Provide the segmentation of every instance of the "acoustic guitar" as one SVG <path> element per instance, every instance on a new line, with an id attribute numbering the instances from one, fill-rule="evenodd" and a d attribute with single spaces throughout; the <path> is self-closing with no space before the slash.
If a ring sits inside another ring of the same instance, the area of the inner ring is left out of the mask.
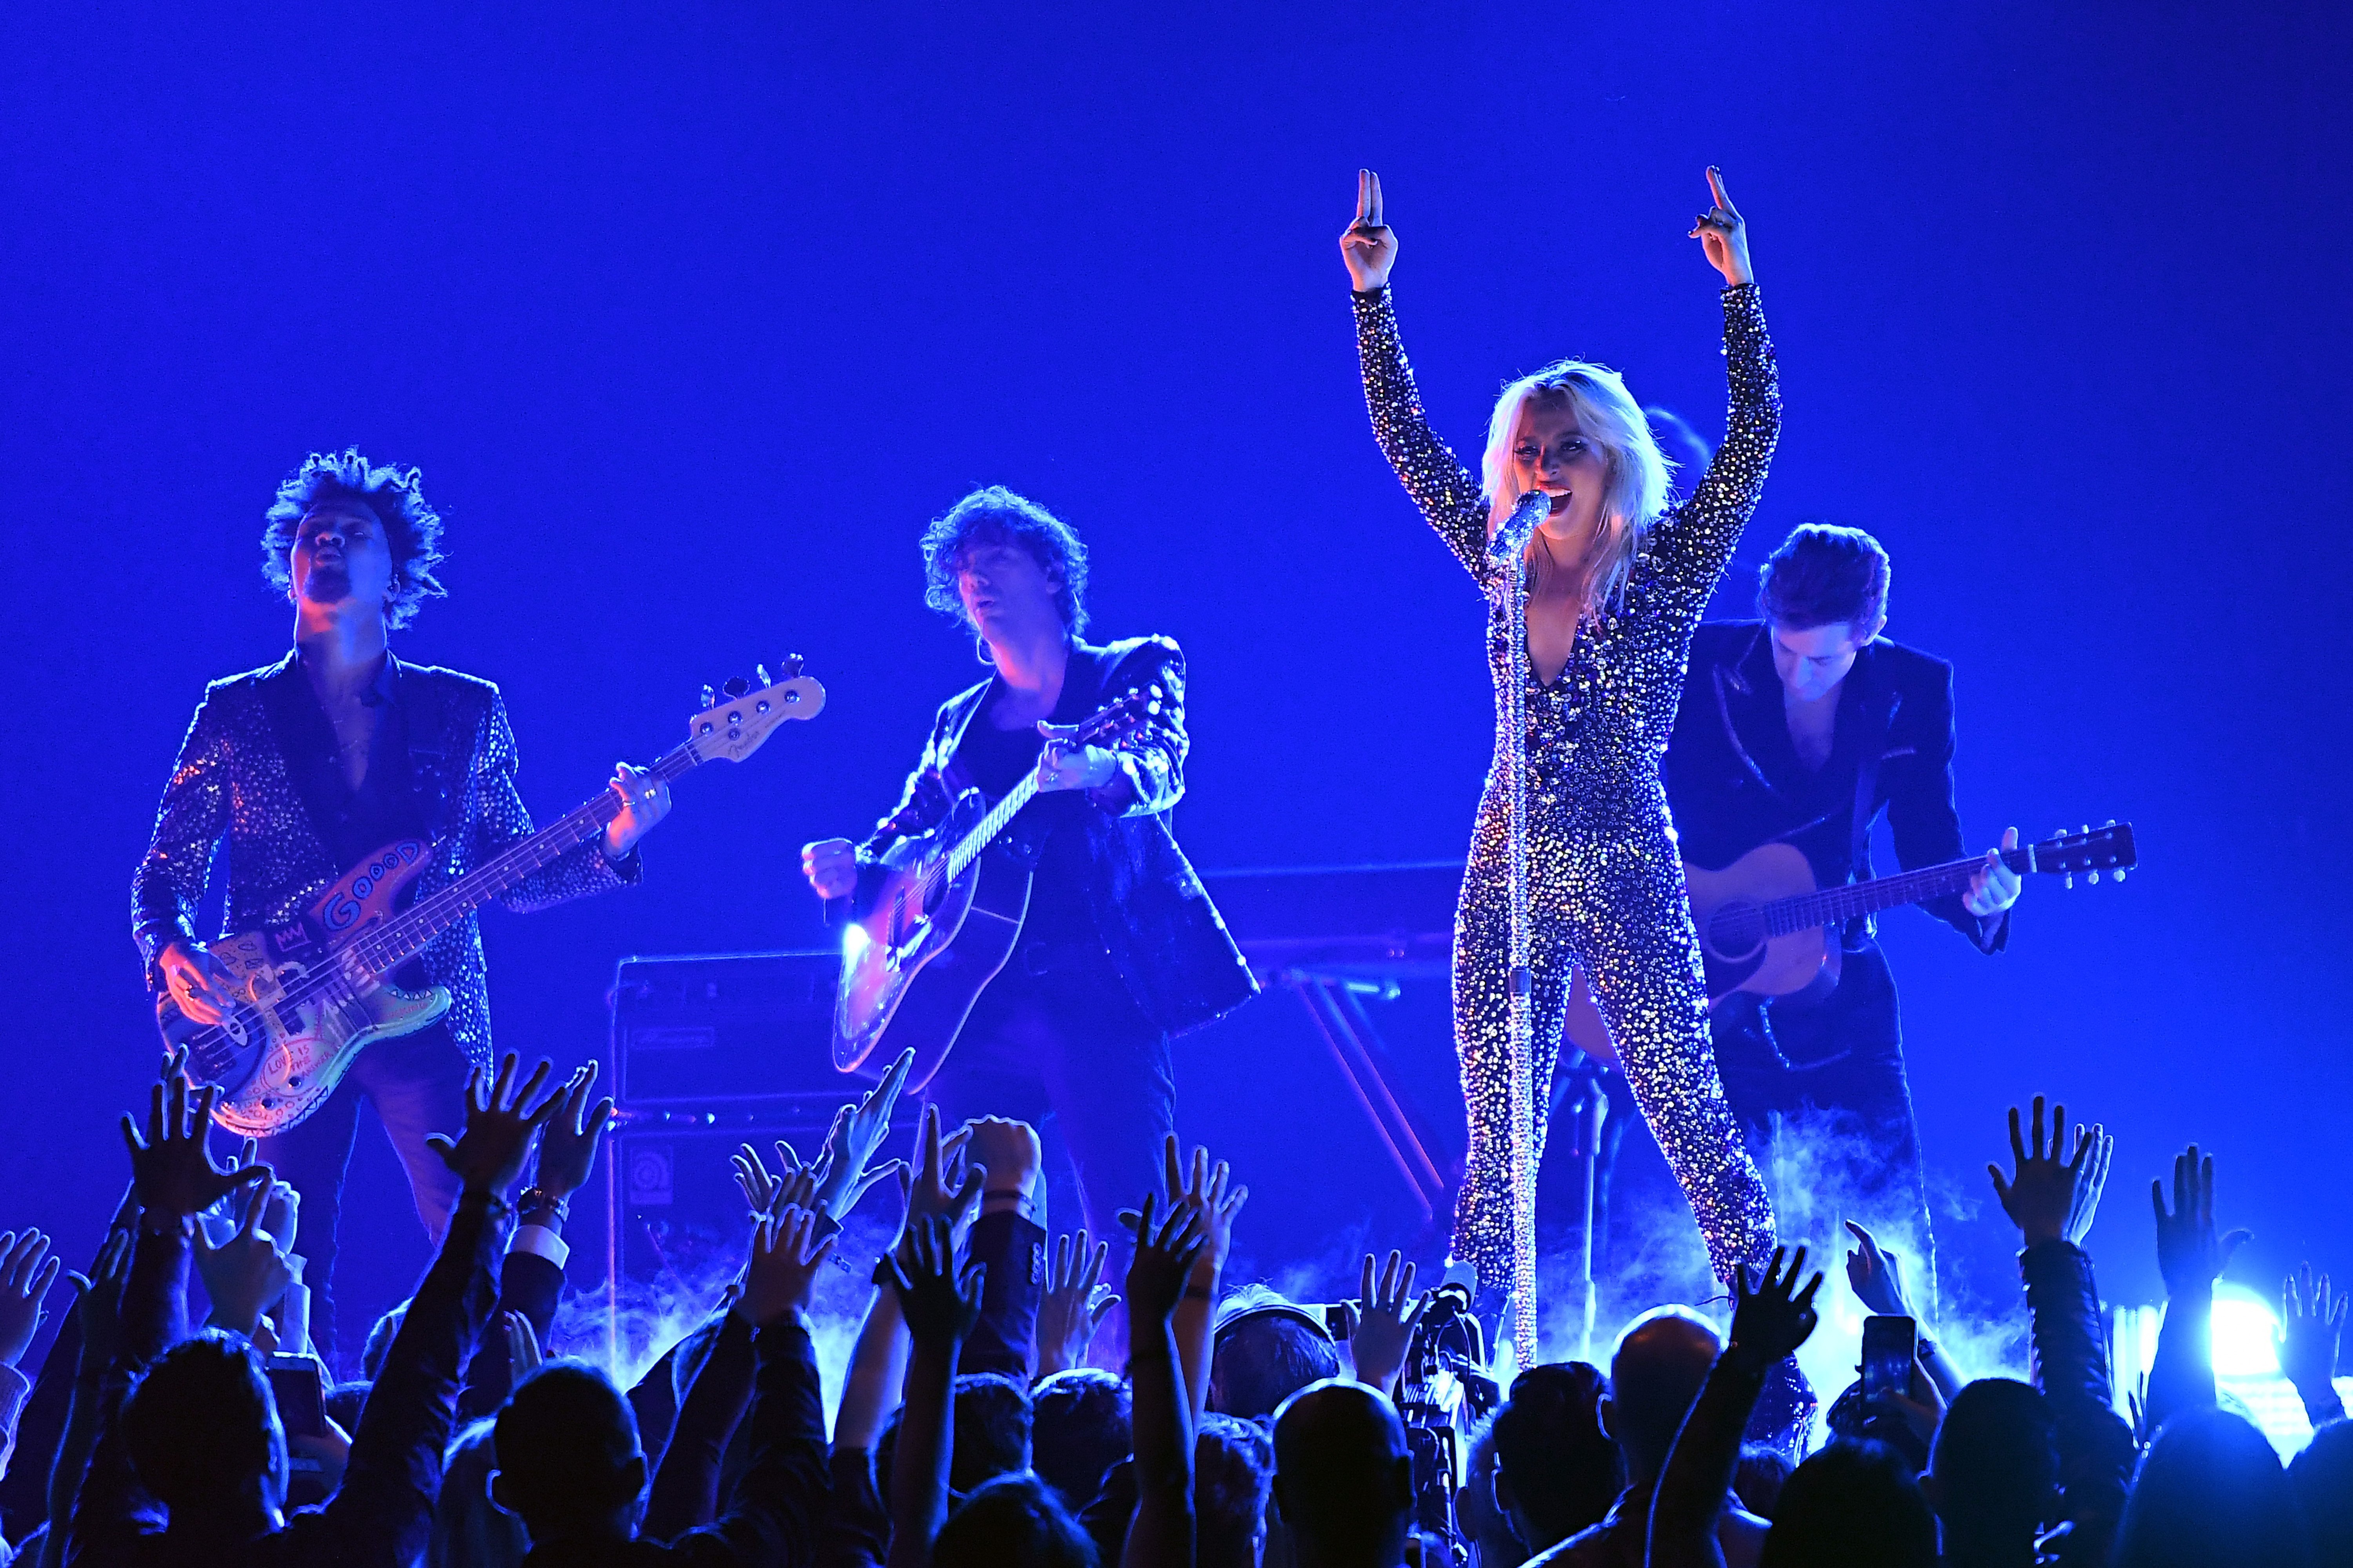
<path id="1" fill-rule="evenodd" d="M 908 1047 L 916 1053 L 904 1086 L 912 1091 L 926 1085 L 946 1058 L 979 994 L 1008 962 L 1018 942 L 1032 884 L 1032 868 L 1011 856 L 984 854 L 1039 791 L 1039 773 L 1035 769 L 992 805 L 977 788 L 960 794 L 944 820 L 924 833 L 898 840 L 881 859 L 883 875 L 869 911 L 846 926 L 831 1051 L 837 1069 L 875 1079 Z M 1117 741 L 1159 710 L 1166 693 L 1155 684 L 1130 691 L 1077 725 L 1069 739 L 1082 745 Z"/>
<path id="2" fill-rule="evenodd" d="M 213 1120 L 234 1134 L 259 1137 L 280 1133 L 300 1123 L 326 1100 L 366 1045 L 419 1031 L 446 1015 L 452 1001 L 445 986 L 412 991 L 388 984 L 399 968 L 466 915 L 570 850 L 598 838 L 622 805 L 608 788 L 550 825 L 516 842 L 461 879 L 423 899 L 408 902 L 410 886 L 436 858 L 438 847 L 417 838 L 387 844 L 352 868 L 316 898 L 298 921 L 280 929 L 237 933 L 208 944 L 234 1005 L 221 1024 L 206 1026 L 185 1016 L 167 994 L 156 1001 L 157 1020 L 168 1047 L 188 1047 L 192 1077 L 221 1086 Z M 689 739 L 646 771 L 668 783 L 715 759 L 740 762 L 757 750 L 779 723 L 816 718 L 826 703 L 823 687 L 799 671 L 797 657 L 773 684 L 761 666 L 759 689 L 739 676 L 716 693 L 705 688 L 705 707 L 688 721 Z"/>
<path id="3" fill-rule="evenodd" d="M 1711 1006 L 1740 993 L 1767 997 L 1827 994 L 1839 979 L 1841 952 L 1834 929 L 1852 918 L 1906 903 L 1921 902 L 1964 891 L 1986 863 L 1982 856 L 1820 889 L 1803 853 L 1788 844 L 1759 847 L 1718 871 L 1684 864 L 1688 897 L 1698 935 Z M 2061 874 L 2071 888 L 2077 874 L 2096 884 L 2105 873 L 2119 883 L 2137 864 L 2132 826 L 2112 822 L 1999 853 L 2004 864 L 2020 874 Z M 1581 969 L 1571 994 L 1565 1033 L 1571 1043 L 1607 1066 L 1618 1061 L 1609 1035 Z"/>

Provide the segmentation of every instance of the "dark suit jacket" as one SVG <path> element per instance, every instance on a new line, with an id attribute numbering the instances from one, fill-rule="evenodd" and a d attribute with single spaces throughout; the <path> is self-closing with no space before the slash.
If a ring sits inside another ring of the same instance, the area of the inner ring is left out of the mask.
<path id="1" fill-rule="evenodd" d="M 1173 1035 L 1208 1023 L 1249 999 L 1257 990 L 1251 973 L 1171 831 L 1170 814 L 1184 794 L 1183 764 L 1190 744 L 1184 725 L 1184 659 L 1174 640 L 1152 636 L 1102 647 L 1075 643 L 1066 681 L 1086 683 L 1105 700 L 1155 681 L 1164 693 L 1159 708 L 1113 747 L 1121 761 L 1122 779 L 1088 795 L 1097 809 L 1080 814 L 1088 843 L 1090 906 L 1109 953 L 1140 1010 L 1158 1027 Z M 876 864 L 893 844 L 938 825 L 973 782 L 955 759 L 965 729 L 998 687 L 995 677 L 950 698 L 939 710 L 921 760 L 907 781 L 901 801 L 860 847 L 862 903 L 877 883 Z M 1056 803 L 1041 799 L 1023 815 Z"/>
<path id="2" fill-rule="evenodd" d="M 1831 756 L 1819 773 L 1803 768 L 1788 735 L 1781 689 L 1763 622 L 1705 622 L 1697 630 L 1664 770 L 1671 806 L 1685 861 L 1716 869 L 1765 843 L 1786 840 L 1806 854 L 1820 884 L 1826 887 L 1873 875 L 1866 848 L 1862 864 L 1854 864 L 1854 816 L 1862 763 L 1873 749 L 1879 762 L 1866 812 L 1872 821 L 1885 813 L 1898 861 L 1907 870 L 1968 856 L 1954 800 L 1952 668 L 1947 662 L 1882 638 L 1862 649 L 1841 690 Z M 1980 921 L 1954 894 L 1922 906 L 1990 953 L 2007 945 L 2009 913 Z"/>
<path id="3" fill-rule="evenodd" d="M 305 679 L 291 655 L 273 665 L 211 683 L 195 713 L 159 806 L 151 846 L 133 876 L 133 937 L 151 969 L 158 950 L 175 939 L 192 939 L 216 845 L 227 837 L 230 881 L 223 934 L 295 925 L 312 899 L 348 868 L 335 863 L 296 783 L 268 701 L 271 684 Z M 516 784 L 516 747 L 498 687 L 445 668 L 408 665 L 389 656 L 376 691 L 403 712 L 415 805 L 438 852 L 412 890 L 418 900 L 451 884 L 533 830 Z M 420 956 L 426 977 L 452 994 L 446 1027 L 470 1059 L 487 1069 L 492 1062 L 483 954 L 476 921 L 470 914 L 437 936 Z M 511 910 L 524 911 L 638 880 L 638 856 L 614 866 L 592 840 L 531 873 L 499 900 Z"/>

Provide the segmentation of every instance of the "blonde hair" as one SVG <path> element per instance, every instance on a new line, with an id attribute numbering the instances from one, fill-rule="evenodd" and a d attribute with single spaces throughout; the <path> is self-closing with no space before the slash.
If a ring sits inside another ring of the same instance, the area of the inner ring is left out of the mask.
<path id="1" fill-rule="evenodd" d="M 1520 498 L 1512 451 L 1522 410 L 1531 398 L 1567 402 L 1581 429 L 1603 452 L 1607 476 L 1597 518 L 1601 536 L 1586 591 L 1584 614 L 1589 617 L 1614 605 L 1623 593 L 1634 560 L 1651 524 L 1665 508 L 1672 463 L 1659 448 L 1647 418 L 1616 372 L 1598 364 L 1566 359 L 1506 384 L 1494 405 L 1481 466 L 1491 532 L 1508 517 Z M 1541 563 L 1551 558 L 1532 542 Z"/>

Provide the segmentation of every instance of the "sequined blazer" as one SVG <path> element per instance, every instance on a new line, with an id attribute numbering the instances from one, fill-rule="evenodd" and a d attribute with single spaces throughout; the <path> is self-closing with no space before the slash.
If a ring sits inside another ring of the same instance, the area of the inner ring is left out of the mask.
<path id="1" fill-rule="evenodd" d="M 1075 644 L 1068 679 L 1091 679 L 1105 701 L 1152 682 L 1161 686 L 1164 700 L 1141 725 L 1111 747 L 1119 759 L 1120 780 L 1086 795 L 1096 809 L 1080 814 L 1087 842 L 1089 905 L 1110 957 L 1139 1008 L 1156 1026 L 1173 1035 L 1205 1025 L 1250 999 L 1258 989 L 1247 963 L 1173 833 L 1170 815 L 1184 795 L 1183 767 L 1190 744 L 1185 726 L 1185 665 L 1179 646 L 1165 637 L 1146 637 L 1100 647 Z M 957 763 L 958 743 L 997 686 L 994 677 L 955 695 L 939 708 L 923 752 L 897 804 L 859 848 L 862 897 L 871 893 L 879 859 L 897 842 L 940 824 L 971 780 Z"/>
<path id="2" fill-rule="evenodd" d="M 212 682 L 196 710 L 163 795 L 150 847 L 134 873 L 132 892 L 132 933 L 153 985 L 155 955 L 174 940 L 192 940 L 216 845 L 227 837 L 229 878 L 223 935 L 295 922 L 311 899 L 347 868 L 334 863 L 296 784 L 266 704 L 265 682 L 304 679 L 291 654 L 276 664 Z M 382 689 L 405 714 L 414 800 L 438 853 L 414 889 L 419 899 L 458 879 L 534 829 L 515 783 L 517 751 L 501 694 L 495 684 L 447 668 L 406 664 L 388 655 Z M 452 996 L 445 1026 L 471 1060 L 487 1068 L 491 1048 L 484 959 L 477 921 L 470 916 L 440 933 L 419 955 L 426 977 Z M 636 881 L 640 874 L 637 854 L 611 864 L 593 840 L 533 873 L 499 900 L 510 910 L 527 911 Z"/>
<path id="3" fill-rule="evenodd" d="M 1527 751 L 1538 809 L 1560 809 L 1594 826 L 1663 816 L 1664 798 L 1656 768 L 1672 730 L 1692 635 L 1758 500 L 1780 428 L 1781 406 L 1776 362 L 1755 284 L 1722 291 L 1729 402 L 1725 440 L 1690 497 L 1663 512 L 1646 531 L 1619 605 L 1579 629 L 1568 664 L 1551 683 L 1526 673 Z M 1385 289 L 1353 294 L 1366 396 L 1378 444 L 1423 515 L 1489 599 L 1487 654 L 1500 704 L 1523 668 L 1522 652 L 1510 646 L 1504 593 L 1508 574 L 1485 563 L 1489 508 L 1477 479 L 1431 429 L 1401 342 L 1390 291 Z"/>

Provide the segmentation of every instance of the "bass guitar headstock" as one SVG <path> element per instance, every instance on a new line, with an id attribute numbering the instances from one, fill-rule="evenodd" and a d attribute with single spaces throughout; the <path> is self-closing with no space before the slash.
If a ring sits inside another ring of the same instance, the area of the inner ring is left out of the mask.
<path id="1" fill-rule="evenodd" d="M 689 735 L 697 753 L 704 761 L 721 758 L 739 763 L 755 752 L 781 722 L 815 719 L 824 709 L 827 695 L 820 682 L 801 673 L 802 660 L 797 654 L 785 658 L 781 678 L 773 679 L 765 663 L 754 666 L 758 684 L 740 676 L 728 679 L 719 689 L 703 686 L 702 709 L 688 719 Z"/>

